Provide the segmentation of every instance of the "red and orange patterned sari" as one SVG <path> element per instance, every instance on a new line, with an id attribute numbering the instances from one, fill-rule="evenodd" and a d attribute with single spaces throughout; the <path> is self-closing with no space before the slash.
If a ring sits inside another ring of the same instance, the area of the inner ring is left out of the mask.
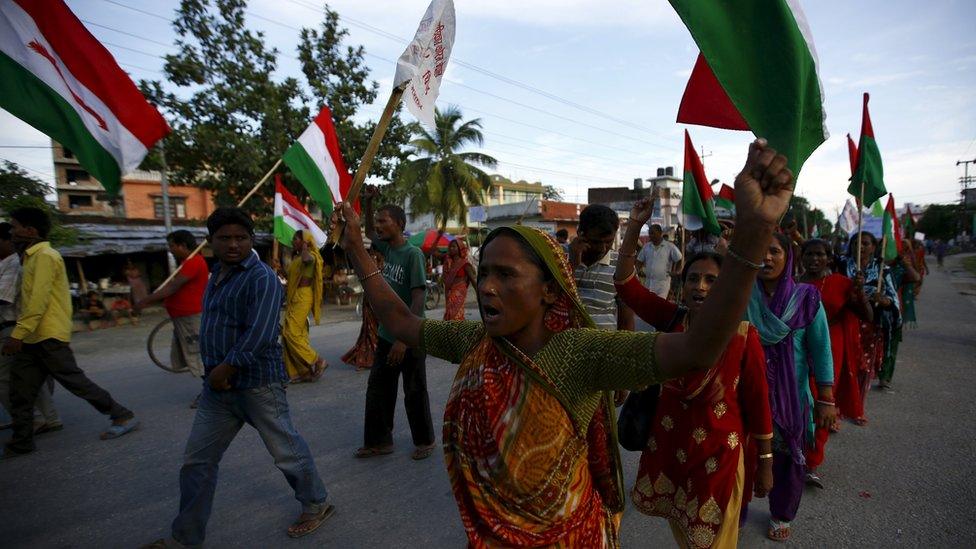
<path id="1" fill-rule="evenodd" d="M 464 309 L 469 283 L 466 270 L 470 264 L 468 258 L 468 248 L 464 240 L 456 239 L 459 250 L 459 257 L 450 261 L 445 267 L 444 285 L 446 294 L 446 304 L 444 320 L 464 320 Z"/>

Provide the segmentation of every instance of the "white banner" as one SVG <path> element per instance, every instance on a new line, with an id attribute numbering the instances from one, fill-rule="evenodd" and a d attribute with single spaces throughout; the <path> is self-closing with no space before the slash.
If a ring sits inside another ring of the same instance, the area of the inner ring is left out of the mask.
<path id="1" fill-rule="evenodd" d="M 857 209 L 851 199 L 848 199 L 838 220 L 839 228 L 847 234 L 852 234 L 857 230 L 858 214 Z"/>
<path id="2" fill-rule="evenodd" d="M 447 67 L 455 36 L 455 13 L 453 0 L 432 0 L 420 24 L 413 40 L 398 60 L 394 81 L 394 87 L 409 82 L 404 94 L 404 100 L 408 109 L 416 118 L 430 127 L 434 127 L 434 110 L 440 84 Z"/>

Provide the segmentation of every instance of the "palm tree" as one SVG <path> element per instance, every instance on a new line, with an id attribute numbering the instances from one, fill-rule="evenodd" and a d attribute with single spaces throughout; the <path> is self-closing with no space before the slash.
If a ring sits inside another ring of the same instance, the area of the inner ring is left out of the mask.
<path id="1" fill-rule="evenodd" d="M 490 188 L 490 178 L 478 165 L 494 169 L 497 165 L 497 159 L 479 152 L 459 152 L 469 144 L 482 146 L 484 141 L 480 119 L 463 121 L 460 109 L 453 105 L 444 110 L 435 109 L 435 132 L 431 131 L 419 124 L 414 125 L 413 130 L 417 137 L 409 143 L 416 158 L 407 161 L 402 168 L 399 179 L 411 201 L 411 209 L 416 213 L 432 213 L 439 230 L 444 231 L 449 221 L 456 219 L 461 226 L 467 227 L 467 206 L 480 205 L 485 192 Z"/>

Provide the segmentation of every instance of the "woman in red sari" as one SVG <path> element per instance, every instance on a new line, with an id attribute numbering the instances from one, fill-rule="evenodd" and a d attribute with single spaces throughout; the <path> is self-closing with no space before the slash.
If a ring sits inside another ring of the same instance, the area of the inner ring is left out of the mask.
<path id="1" fill-rule="evenodd" d="M 642 454 L 632 499 L 642 513 L 667 519 L 679 547 L 734 547 L 737 542 L 740 512 L 748 479 L 755 478 L 755 496 L 764 497 L 772 487 L 772 422 L 765 371 L 765 357 L 756 329 L 743 321 L 716 365 L 709 370 L 688 375 L 664 383 L 655 415 L 652 434 Z M 647 290 L 635 275 L 634 260 L 640 228 L 650 216 L 652 201 L 644 200 L 635 205 L 619 255 L 616 277 L 617 295 L 642 319 L 662 332 L 680 332 L 692 324 L 719 273 L 723 257 L 714 253 L 698 253 L 688 260 L 682 272 L 682 307 Z M 758 475 L 746 474 L 748 461 L 745 448 L 748 438 L 759 449 Z"/>
<path id="2" fill-rule="evenodd" d="M 444 285 L 446 296 L 446 306 L 444 320 L 464 320 L 464 308 L 468 290 L 469 282 L 473 284 L 476 280 L 474 268 L 468 258 L 468 246 L 461 239 L 456 239 L 449 244 L 448 251 L 448 260 L 445 266 Z"/>
<path id="3" fill-rule="evenodd" d="M 825 240 L 811 239 L 802 244 L 801 259 L 804 271 L 800 281 L 812 285 L 819 290 L 828 321 L 834 370 L 834 398 L 840 414 L 857 422 L 863 420 L 864 414 L 858 377 L 863 367 L 863 355 L 860 336 L 860 321 L 873 322 L 873 310 L 863 290 L 864 276 L 858 273 L 853 279 L 831 271 L 830 246 Z M 806 450 L 807 484 L 823 488 L 822 481 L 816 473 L 816 468 L 824 461 L 824 452 L 829 432 L 838 432 L 840 422 L 836 422 L 829 430 L 818 426 L 815 432 L 815 444 Z M 817 399 L 817 388 L 815 383 L 811 382 L 812 395 Z"/>
<path id="4" fill-rule="evenodd" d="M 378 325 L 374 312 L 367 299 L 363 296 L 362 309 L 362 322 L 360 332 L 355 345 L 340 358 L 345 363 L 355 367 L 359 371 L 370 368 L 373 363 L 378 341 Z M 368 253 L 378 267 L 382 270 L 384 261 L 383 255 L 372 247 Z"/>

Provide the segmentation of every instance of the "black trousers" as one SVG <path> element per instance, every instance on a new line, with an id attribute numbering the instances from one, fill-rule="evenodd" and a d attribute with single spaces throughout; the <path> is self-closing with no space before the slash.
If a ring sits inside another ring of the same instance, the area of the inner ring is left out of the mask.
<path id="1" fill-rule="evenodd" d="M 426 378 L 426 354 L 416 349 L 408 349 L 400 365 L 390 366 L 387 361 L 392 344 L 379 337 L 374 360 L 369 376 L 366 397 L 364 432 L 364 446 L 369 447 L 377 447 L 393 444 L 392 432 L 393 430 L 399 378 L 402 373 L 403 379 L 404 404 L 414 446 L 423 446 L 433 444 L 435 440 L 432 424 Z"/>
<path id="2" fill-rule="evenodd" d="M 11 393 L 11 413 L 13 420 L 13 435 L 9 445 L 16 450 L 29 451 L 34 449 L 33 438 L 33 411 L 37 394 L 48 375 L 52 377 L 73 394 L 89 402 L 96 410 L 115 419 L 132 417 L 133 413 L 113 400 L 108 392 L 90 380 L 78 366 L 68 344 L 55 339 L 47 339 L 35 344 L 24 344 L 20 353 L 14 355 L 11 365 L 10 389 Z"/>

